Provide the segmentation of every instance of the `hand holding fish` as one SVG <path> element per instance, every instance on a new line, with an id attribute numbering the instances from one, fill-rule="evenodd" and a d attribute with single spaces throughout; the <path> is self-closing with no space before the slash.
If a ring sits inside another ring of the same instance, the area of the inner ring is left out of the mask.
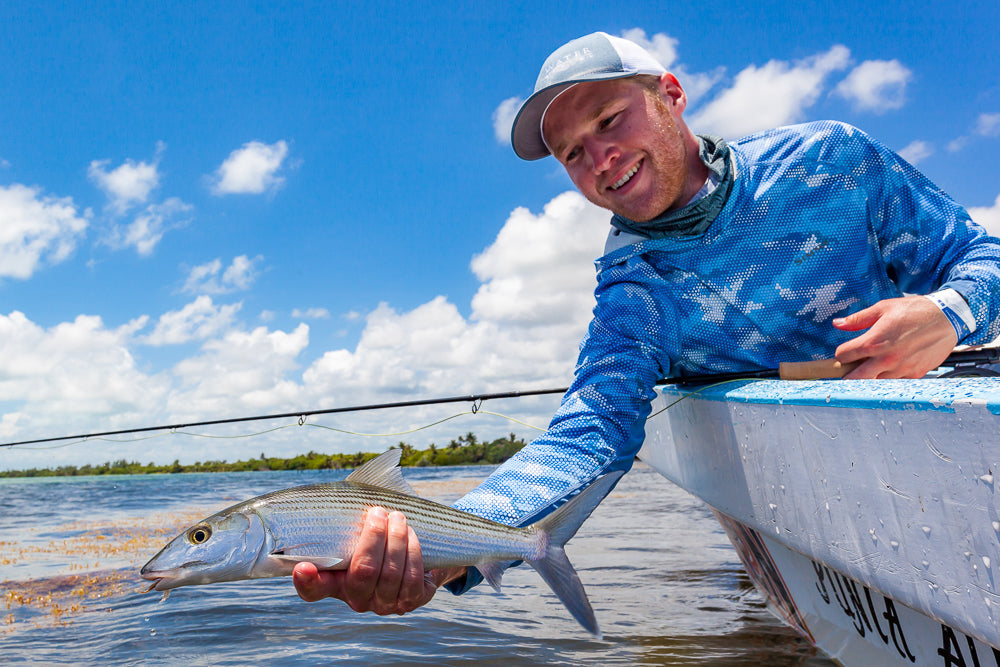
<path id="1" fill-rule="evenodd" d="M 884 300 L 846 317 L 833 319 L 833 325 L 840 330 L 851 331 L 868 330 L 855 338 L 840 345 L 836 351 L 836 359 L 844 364 L 860 360 L 865 361 L 845 377 L 850 379 L 920 378 L 943 362 L 953 350 L 957 341 L 955 330 L 943 312 L 925 296 L 912 295 L 905 297 Z"/>
<path id="2" fill-rule="evenodd" d="M 444 568 L 425 573 L 418 538 L 401 512 L 388 512 L 380 507 L 374 507 L 367 512 L 357 548 L 347 570 L 319 571 L 313 563 L 298 563 L 293 572 L 293 580 L 299 596 L 308 603 L 329 597 L 340 599 L 357 612 L 373 612 L 379 615 L 404 614 L 421 607 L 432 599 L 438 587 L 465 573 L 466 568 Z"/>
<path id="3" fill-rule="evenodd" d="M 400 473 L 400 450 L 392 449 L 359 467 L 341 482 L 313 484 L 274 491 L 226 508 L 183 531 L 141 568 L 140 575 L 152 583 L 149 589 L 165 592 L 183 586 L 292 575 L 301 598 L 310 601 L 332 596 L 343 600 L 357 611 L 372 611 L 381 615 L 410 612 L 430 600 L 438 586 L 460 576 L 473 565 L 498 592 L 506 563 L 520 559 L 537 571 L 586 631 L 600 637 L 599 627 L 581 582 L 563 548 L 624 472 L 605 474 L 538 522 L 522 527 L 512 527 L 417 497 Z"/>

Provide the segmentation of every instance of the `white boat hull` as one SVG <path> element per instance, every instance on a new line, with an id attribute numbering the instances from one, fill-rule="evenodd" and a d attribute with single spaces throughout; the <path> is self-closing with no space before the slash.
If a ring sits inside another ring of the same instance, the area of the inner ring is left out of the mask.
<path id="1" fill-rule="evenodd" d="M 1000 575 L 1000 522 L 993 474 L 1000 474 L 1000 379 L 966 379 L 798 382 L 766 381 L 727 383 L 697 390 L 665 388 L 655 403 L 640 458 L 669 479 L 705 501 L 716 512 L 758 587 L 766 594 L 774 611 L 829 655 L 847 665 L 890 664 L 1000 666 Z"/>

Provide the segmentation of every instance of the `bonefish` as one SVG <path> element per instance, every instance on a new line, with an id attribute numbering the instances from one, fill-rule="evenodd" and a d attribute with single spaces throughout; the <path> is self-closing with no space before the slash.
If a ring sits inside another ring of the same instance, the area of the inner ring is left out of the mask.
<path id="1" fill-rule="evenodd" d="M 320 570 L 346 569 L 356 547 L 367 509 L 377 506 L 403 513 L 419 538 L 425 569 L 474 565 L 498 592 L 505 564 L 522 559 L 536 570 L 575 618 L 588 631 L 600 637 L 598 623 L 580 580 L 563 548 L 623 474 L 617 471 L 603 476 L 540 521 L 525 527 L 512 527 L 415 496 L 399 469 L 400 450 L 390 450 L 355 470 L 344 481 L 302 486 L 271 492 L 232 506 L 196 523 L 171 541 L 141 569 L 141 577 L 154 582 L 149 590 L 168 591 L 181 586 L 290 575 L 298 562 L 311 562 Z"/>

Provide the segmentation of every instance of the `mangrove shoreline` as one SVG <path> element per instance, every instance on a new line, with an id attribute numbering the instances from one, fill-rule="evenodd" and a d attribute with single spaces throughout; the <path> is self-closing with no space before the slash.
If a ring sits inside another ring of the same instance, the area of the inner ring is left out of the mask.
<path id="1" fill-rule="evenodd" d="M 359 452 L 352 454 L 324 454 L 311 451 L 291 458 L 269 457 L 262 452 L 259 457 L 234 462 L 218 461 L 197 462 L 190 465 L 181 464 L 178 459 L 168 465 L 146 464 L 122 459 L 97 465 L 63 466 L 39 469 L 0 471 L 0 478 L 29 477 L 57 477 L 76 476 L 169 474 L 199 472 L 242 472 L 300 470 L 347 469 L 358 467 L 382 452 Z M 427 449 L 420 450 L 402 442 L 389 449 L 402 449 L 400 466 L 410 467 L 500 464 L 518 452 L 527 443 L 514 434 L 488 442 L 482 442 L 471 432 L 450 441 L 445 447 L 439 447 L 432 443 Z"/>

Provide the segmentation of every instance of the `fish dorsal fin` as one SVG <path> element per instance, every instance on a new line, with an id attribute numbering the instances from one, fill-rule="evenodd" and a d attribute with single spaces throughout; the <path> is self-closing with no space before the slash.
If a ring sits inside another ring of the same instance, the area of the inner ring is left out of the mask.
<path id="1" fill-rule="evenodd" d="M 417 495 L 403 477 L 399 465 L 401 450 L 391 449 L 358 468 L 348 476 L 345 481 L 388 489 L 408 495 Z"/>

